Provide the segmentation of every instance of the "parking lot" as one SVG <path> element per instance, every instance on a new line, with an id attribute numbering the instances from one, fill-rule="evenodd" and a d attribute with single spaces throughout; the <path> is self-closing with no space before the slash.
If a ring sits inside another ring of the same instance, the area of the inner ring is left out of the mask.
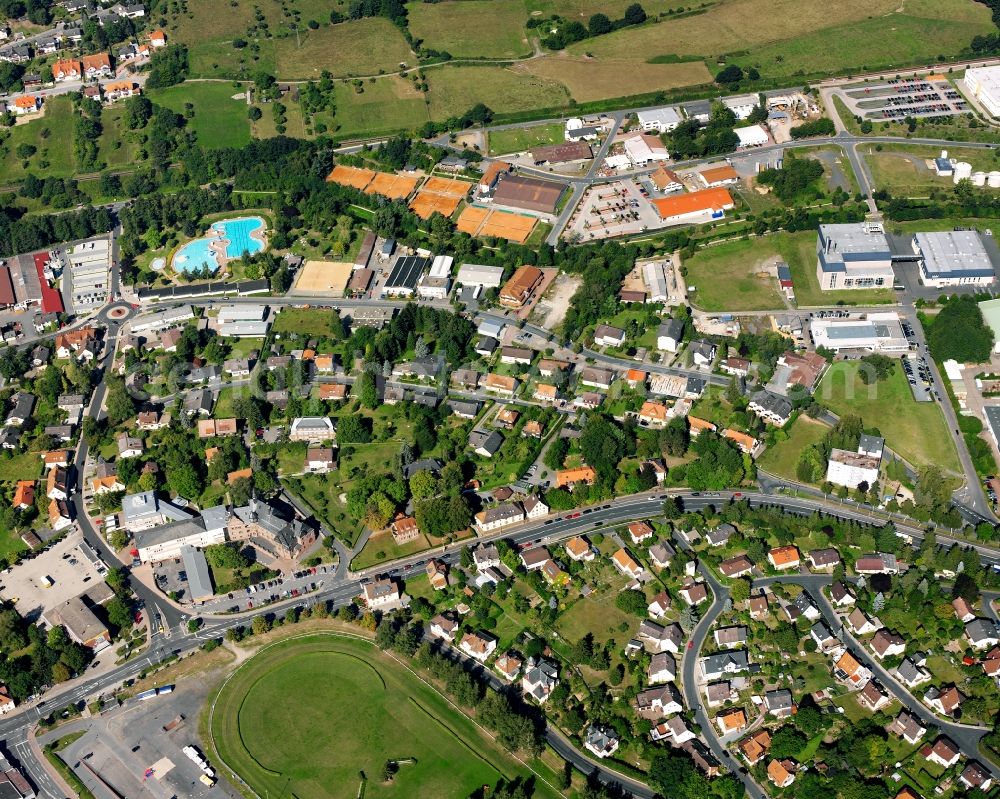
<path id="1" fill-rule="evenodd" d="M 853 113 L 871 120 L 894 120 L 909 117 L 923 117 L 946 116 L 970 112 L 970 108 L 960 92 L 943 76 L 937 75 L 924 78 L 902 78 L 845 90 L 844 96 Z"/>
<path id="2" fill-rule="evenodd" d="M 0 574 L 0 598 L 13 603 L 20 615 L 30 620 L 35 620 L 44 612 L 103 583 L 103 578 L 106 568 L 89 545 L 84 542 L 82 532 L 75 530 L 67 536 L 33 558 L 27 559 Z"/>
<path id="3" fill-rule="evenodd" d="M 649 229 L 662 227 L 663 223 L 653 206 L 648 202 L 648 191 L 635 179 L 628 179 L 589 188 L 572 214 L 563 235 L 582 241 L 590 241 L 639 233 Z"/>
<path id="4" fill-rule="evenodd" d="M 193 745 L 205 752 L 198 737 L 198 718 L 210 685 L 201 680 L 187 680 L 177 685 L 173 692 L 144 701 L 128 700 L 122 707 L 86 720 L 85 734 L 60 754 L 97 799 L 151 797 L 155 799 L 221 797 L 232 795 L 221 782 L 210 788 L 199 780 L 203 772 L 182 752 L 183 747 Z M 218 764 L 210 762 L 210 767 L 217 770 Z"/>
<path id="5" fill-rule="evenodd" d="M 929 368 L 924 357 L 911 353 L 901 359 L 903 369 L 915 401 L 920 402 L 928 402 L 932 400 L 933 378 Z M 904 333 L 906 327 L 904 322 Z"/>

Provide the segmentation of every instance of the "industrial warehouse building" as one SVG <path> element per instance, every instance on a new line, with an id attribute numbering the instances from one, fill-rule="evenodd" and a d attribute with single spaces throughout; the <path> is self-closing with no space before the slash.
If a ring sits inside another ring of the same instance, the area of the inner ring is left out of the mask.
<path id="1" fill-rule="evenodd" d="M 967 90 L 983 107 L 988 113 L 995 117 L 1000 117 L 1000 66 L 991 66 L 987 67 L 976 67 L 966 70 L 963 81 Z"/>
<path id="2" fill-rule="evenodd" d="M 824 347 L 833 351 L 850 350 L 864 350 L 876 352 L 905 352 L 909 350 L 909 343 L 904 333 L 897 312 L 879 312 L 859 315 L 847 318 L 829 317 L 816 317 L 809 324 L 815 348 Z"/>
<path id="3" fill-rule="evenodd" d="M 451 270 L 454 259 L 450 256 L 436 256 L 428 273 L 420 278 L 417 290 L 417 295 L 424 299 L 446 299 L 451 288 Z"/>
<path id="4" fill-rule="evenodd" d="M 554 214 L 565 189 L 565 185 L 548 181 L 508 174 L 502 176 L 493 196 L 493 203 L 521 210 L 545 214 Z"/>
<path id="5" fill-rule="evenodd" d="M 651 202 L 666 225 L 704 222 L 724 218 L 724 211 L 734 209 L 734 200 L 725 188 L 710 188 L 686 194 L 656 199 Z"/>
<path id="6" fill-rule="evenodd" d="M 872 222 L 859 223 L 825 224 L 819 225 L 817 245 L 817 276 L 822 290 L 875 288 L 893 285 L 894 277 L 890 245 L 880 224 Z"/>
<path id="7" fill-rule="evenodd" d="M 501 284 L 504 268 L 499 266 L 493 266 L 473 264 L 463 264 L 459 269 L 457 277 L 457 283 L 463 286 L 487 288 L 499 288 Z"/>
<path id="8" fill-rule="evenodd" d="M 265 336 L 269 327 L 268 306 L 253 304 L 251 305 L 226 305 L 220 307 L 217 319 L 217 330 L 219 335 L 229 337 L 254 337 L 261 338 Z"/>
<path id="9" fill-rule="evenodd" d="M 675 129 L 683 119 L 677 109 L 671 106 L 637 112 L 637 117 L 639 125 L 643 131 L 665 133 Z"/>
<path id="10" fill-rule="evenodd" d="M 921 280 L 925 285 L 939 288 L 962 285 L 988 286 L 995 278 L 994 265 L 980 234 L 973 230 L 917 233 L 911 239 L 913 251 L 918 258 Z"/>
<path id="11" fill-rule="evenodd" d="M 389 276 L 381 290 L 381 297 L 394 296 L 412 297 L 416 291 L 418 280 L 423 273 L 431 264 L 431 258 L 419 256 L 401 256 L 395 262 Z"/>

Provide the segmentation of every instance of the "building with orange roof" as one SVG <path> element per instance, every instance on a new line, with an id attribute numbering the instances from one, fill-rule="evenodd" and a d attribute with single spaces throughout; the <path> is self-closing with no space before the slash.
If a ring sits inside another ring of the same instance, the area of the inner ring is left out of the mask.
<path id="1" fill-rule="evenodd" d="M 616 569 L 624 575 L 631 578 L 636 579 L 642 575 L 644 571 L 640 564 L 622 547 L 614 553 L 612 557 L 612 562 Z"/>
<path id="2" fill-rule="evenodd" d="M 62 59 L 55 62 L 52 66 L 52 71 L 53 79 L 56 83 L 70 80 L 79 80 L 83 73 L 81 62 L 75 59 Z"/>
<path id="3" fill-rule="evenodd" d="M 492 373 L 488 373 L 480 380 L 480 388 L 507 396 L 513 396 L 517 389 L 518 385 L 518 381 L 513 377 Z"/>
<path id="4" fill-rule="evenodd" d="M 105 102 L 111 103 L 117 100 L 129 98 L 141 94 L 141 88 L 138 84 L 131 80 L 122 80 L 104 84 L 103 89 Z"/>
<path id="5" fill-rule="evenodd" d="M 326 401 L 341 401 L 347 398 L 348 390 L 348 386 L 344 384 L 320 384 L 319 399 Z"/>
<path id="6" fill-rule="evenodd" d="M 210 462 L 213 458 L 221 449 L 217 447 L 210 447 L 205 449 L 205 456 L 206 462 Z"/>
<path id="7" fill-rule="evenodd" d="M 557 397 L 557 390 L 554 385 L 546 384 L 536 384 L 533 397 L 537 400 L 545 402 L 554 402 Z"/>
<path id="8" fill-rule="evenodd" d="M 640 424 L 653 428 L 662 428 L 666 426 L 668 421 L 668 410 L 666 406 L 660 403 L 651 401 L 647 401 L 643 403 L 638 415 Z"/>
<path id="9" fill-rule="evenodd" d="M 592 548 L 587 540 L 580 536 L 574 536 L 566 541 L 564 546 L 570 558 L 579 562 L 588 562 L 594 560 L 595 554 Z"/>
<path id="10" fill-rule="evenodd" d="M 69 465 L 69 451 L 65 449 L 47 451 L 43 455 L 43 462 L 45 469 L 50 469 L 58 467 L 65 468 Z"/>
<path id="11" fill-rule="evenodd" d="M 41 98 L 35 95 L 23 95 L 14 99 L 13 108 L 16 115 L 20 115 L 34 113 L 40 110 L 42 103 Z"/>
<path id="12" fill-rule="evenodd" d="M 904 786 L 894 799 L 922 799 L 922 797 L 916 793 L 910 788 L 908 786 Z"/>
<path id="13" fill-rule="evenodd" d="M 739 743 L 738 748 L 750 765 L 754 765 L 766 756 L 770 749 L 771 741 L 771 737 L 767 729 L 761 729 Z"/>
<path id="14" fill-rule="evenodd" d="M 12 504 L 15 509 L 23 510 L 33 506 L 35 499 L 35 482 L 31 480 L 26 480 L 17 482 Z"/>
<path id="15" fill-rule="evenodd" d="M 775 760 L 771 760 L 767 769 L 768 777 L 770 781 L 780 788 L 786 787 L 794 782 L 794 764 L 787 760 L 783 761 Z"/>
<path id="16" fill-rule="evenodd" d="M 651 525 L 644 521 L 631 522 L 627 527 L 631 539 L 633 543 L 638 544 L 653 537 L 654 531 Z"/>
<path id="17" fill-rule="evenodd" d="M 714 432 L 718 429 L 716 425 L 706 420 L 689 415 L 687 418 L 688 422 L 690 435 L 693 437 L 697 437 L 701 432 L 706 431 Z"/>
<path id="18" fill-rule="evenodd" d="M 739 708 L 735 708 L 719 714 L 716 718 L 717 725 L 724 736 L 744 729 L 747 721 L 745 712 Z"/>
<path id="19" fill-rule="evenodd" d="M 660 191 L 665 192 L 679 191 L 683 189 L 684 185 L 682 180 L 675 172 L 667 168 L 661 164 L 649 177 L 654 184 Z"/>
<path id="20" fill-rule="evenodd" d="M 541 270 L 536 267 L 528 265 L 523 265 L 516 270 L 514 274 L 501 290 L 499 297 L 500 304 L 507 308 L 516 309 L 523 307 L 530 299 L 533 293 L 543 281 L 544 275 Z"/>
<path id="21" fill-rule="evenodd" d="M 596 470 L 589 466 L 582 466 L 576 468 L 557 470 L 556 475 L 556 487 L 561 488 L 574 485 L 580 483 L 585 483 L 590 486 L 595 482 L 597 475 Z"/>
<path id="22" fill-rule="evenodd" d="M 113 70 L 109 54 L 105 52 L 95 54 L 82 57 L 81 62 L 84 76 L 91 77 L 105 76 L 109 77 L 113 75 Z"/>
<path id="23" fill-rule="evenodd" d="M 661 219 L 667 224 L 680 224 L 706 221 L 723 218 L 725 210 L 731 210 L 736 206 L 728 190 L 721 188 L 710 188 L 699 191 L 675 196 L 654 199 L 652 203 Z"/>
<path id="24" fill-rule="evenodd" d="M 735 169 L 729 165 L 722 165 L 720 166 L 707 168 L 698 173 L 699 178 L 707 188 L 712 188 L 735 184 L 738 180 L 739 176 Z"/>
<path id="25" fill-rule="evenodd" d="M 329 354 L 320 354 L 315 356 L 314 363 L 318 372 L 334 372 L 335 360 L 333 355 Z"/>
<path id="26" fill-rule="evenodd" d="M 489 164 L 484 172 L 477 188 L 477 194 L 481 197 L 486 197 L 491 196 L 500 176 L 511 171 L 511 164 L 505 161 L 494 161 Z"/>
<path id="27" fill-rule="evenodd" d="M 153 31 L 149 34 L 149 43 L 151 47 L 156 48 L 165 47 L 167 42 L 166 39 L 166 35 L 163 30 L 158 29 Z"/>
<path id="28" fill-rule="evenodd" d="M 521 436 L 539 439 L 544 435 L 544 429 L 540 422 L 535 420 L 531 420 L 525 423 L 521 431 Z"/>
<path id="29" fill-rule="evenodd" d="M 836 662 L 834 668 L 834 675 L 841 680 L 856 685 L 858 685 L 868 678 L 869 673 L 849 651 L 845 651 Z"/>
<path id="30" fill-rule="evenodd" d="M 112 492 L 122 491 L 127 487 L 118 479 L 116 475 L 107 475 L 103 477 L 96 477 L 92 478 L 92 489 L 94 494 L 100 494 Z"/>
<path id="31" fill-rule="evenodd" d="M 644 371 L 636 369 L 630 369 L 626 371 L 625 379 L 628 384 L 633 387 L 637 386 L 641 384 L 645 384 L 647 376 Z"/>
<path id="32" fill-rule="evenodd" d="M 736 444 L 743 453 L 753 455 L 758 446 L 759 442 L 753 437 L 744 433 L 727 428 L 722 431 L 722 436 Z"/>
<path id="33" fill-rule="evenodd" d="M 783 570 L 798 567 L 800 562 L 800 554 L 796 546 L 792 545 L 775 547 L 768 552 L 768 559 L 774 569 Z"/>

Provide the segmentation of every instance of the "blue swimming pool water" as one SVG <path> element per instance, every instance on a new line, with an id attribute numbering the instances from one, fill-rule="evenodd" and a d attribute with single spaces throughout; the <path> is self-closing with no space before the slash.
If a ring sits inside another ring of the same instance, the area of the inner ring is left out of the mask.
<path id="1" fill-rule="evenodd" d="M 265 221 L 258 217 L 247 217 L 220 221 L 212 224 L 210 232 L 204 237 L 191 241 L 179 249 L 173 258 L 173 265 L 176 270 L 187 273 L 200 270 L 207 265 L 213 272 L 218 269 L 219 265 L 210 247 L 211 243 L 221 237 L 227 241 L 225 251 L 227 260 L 240 258 L 246 252 L 252 255 L 261 251 L 264 246 L 263 241 L 251 237 L 251 233 L 263 230 Z"/>

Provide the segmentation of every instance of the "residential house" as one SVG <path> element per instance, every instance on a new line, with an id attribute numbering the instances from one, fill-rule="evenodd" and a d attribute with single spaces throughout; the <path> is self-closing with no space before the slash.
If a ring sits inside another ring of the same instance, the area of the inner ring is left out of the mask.
<path id="1" fill-rule="evenodd" d="M 558 392 L 555 386 L 553 385 L 538 383 L 535 387 L 533 398 L 541 402 L 555 402 L 558 396 Z"/>
<path id="2" fill-rule="evenodd" d="M 627 528 L 632 543 L 637 545 L 654 537 L 654 529 L 645 521 L 637 521 L 629 524 Z"/>
<path id="3" fill-rule="evenodd" d="M 800 616 L 805 618 L 810 621 L 815 621 L 822 615 L 807 591 L 803 591 L 794 601 L 785 607 L 785 611 L 788 616 L 790 621 L 795 622 Z"/>
<path id="4" fill-rule="evenodd" d="M 832 602 L 835 607 L 848 607 L 855 604 L 856 600 L 853 594 L 838 580 L 831 585 L 830 592 Z"/>
<path id="5" fill-rule="evenodd" d="M 591 724 L 588 728 L 584 737 L 584 746 L 598 758 L 603 759 L 613 754 L 619 748 L 619 738 L 617 733 L 611 726 Z"/>
<path id="6" fill-rule="evenodd" d="M 587 540 L 580 536 L 574 536 L 565 542 L 564 546 L 569 557 L 574 560 L 580 562 L 587 562 L 592 561 L 596 557 L 595 553 Z"/>
<path id="7" fill-rule="evenodd" d="M 698 582 L 688 582 L 679 589 L 677 593 L 689 606 L 695 606 L 707 600 L 708 596 L 704 583 Z"/>
<path id="8" fill-rule="evenodd" d="M 70 455 L 68 450 L 64 449 L 46 451 L 42 455 L 43 465 L 46 470 L 57 468 L 67 468 L 70 463 Z"/>
<path id="9" fill-rule="evenodd" d="M 543 518 L 549 514 L 550 510 L 549 506 L 537 496 L 531 495 L 521 502 L 527 520 L 535 520 Z"/>
<path id="10" fill-rule="evenodd" d="M 738 747 L 741 753 L 750 765 L 753 766 L 765 757 L 769 753 L 771 742 L 771 737 L 768 729 L 760 729 L 739 743 Z"/>
<path id="11" fill-rule="evenodd" d="M 945 736 L 940 736 L 934 744 L 924 747 L 921 752 L 927 760 L 936 763 L 944 768 L 948 768 L 957 763 L 961 756 L 961 752 L 957 745 L 949 738 Z"/>
<path id="12" fill-rule="evenodd" d="M 513 397 L 519 385 L 518 381 L 512 377 L 492 373 L 488 373 L 480 380 L 479 389 L 491 392 L 508 397 Z"/>
<path id="13" fill-rule="evenodd" d="M 576 467 L 578 468 L 556 470 L 556 488 L 570 488 L 579 483 L 584 483 L 591 486 L 596 481 L 597 475 L 596 470 L 589 466 Z"/>
<path id="14" fill-rule="evenodd" d="M 481 572 L 487 569 L 500 567 L 501 561 L 498 549 L 496 545 L 492 544 L 483 544 L 476 548 L 472 552 L 473 562 L 477 570 Z"/>
<path id="15" fill-rule="evenodd" d="M 431 635 L 445 641 L 449 644 L 453 642 L 460 626 L 459 621 L 452 615 L 446 613 L 440 614 L 431 619 L 429 630 Z"/>
<path id="16" fill-rule="evenodd" d="M 896 677 L 905 685 L 911 689 L 922 683 L 930 680 L 931 676 L 929 672 L 912 659 L 906 656 L 895 670 Z"/>
<path id="17" fill-rule="evenodd" d="M 861 705 L 873 713 L 876 712 L 885 706 L 891 701 L 887 692 L 878 684 L 876 680 L 872 679 L 864 686 L 858 694 L 858 700 Z"/>
<path id="18" fill-rule="evenodd" d="M 712 708 L 720 706 L 728 702 L 737 700 L 739 695 L 733 688 L 731 682 L 727 680 L 723 680 L 709 683 L 705 686 L 706 699 L 708 706 Z"/>
<path id="19" fill-rule="evenodd" d="M 1000 636 L 998 632 L 996 623 L 991 620 L 983 618 L 977 618 L 965 625 L 965 635 L 971 646 L 977 650 L 981 650 L 993 647 L 1000 643 Z"/>
<path id="20" fill-rule="evenodd" d="M 719 562 L 719 571 L 726 577 L 732 579 L 740 577 L 751 573 L 753 569 L 753 564 L 746 555 L 738 555 Z"/>
<path id="21" fill-rule="evenodd" d="M 34 395 L 23 391 L 19 391 L 10 398 L 13 406 L 5 421 L 6 426 L 22 427 L 30 420 L 36 401 Z"/>
<path id="22" fill-rule="evenodd" d="M 398 545 L 402 545 L 418 539 L 420 535 L 420 531 L 416 519 L 410 516 L 400 515 L 390 524 L 390 529 L 394 542 Z"/>
<path id="23" fill-rule="evenodd" d="M 521 681 L 521 687 L 524 693 L 540 703 L 544 703 L 548 698 L 558 683 L 558 668 L 556 664 L 544 658 L 537 658 L 533 657 L 528 659 Z"/>
<path id="24" fill-rule="evenodd" d="M 522 659 L 513 653 L 509 653 L 499 656 L 494 663 L 494 668 L 508 683 L 512 683 L 517 677 L 520 672 L 523 665 Z"/>
<path id="25" fill-rule="evenodd" d="M 725 546 L 737 531 L 733 525 L 727 523 L 723 523 L 706 532 L 705 539 L 708 544 L 713 547 Z"/>
<path id="26" fill-rule="evenodd" d="M 697 367 L 706 367 L 711 365 L 715 359 L 716 351 L 716 347 L 713 343 L 704 340 L 692 341 L 688 348 L 688 352 L 691 357 L 693 364 Z"/>
<path id="27" fill-rule="evenodd" d="M 967 790 L 971 791 L 977 789 L 985 793 L 989 791 L 992 785 L 992 774 L 981 764 L 977 761 L 971 759 L 959 776 L 959 781 Z"/>
<path id="28" fill-rule="evenodd" d="M 923 736 L 927 730 L 921 723 L 919 717 L 912 713 L 906 710 L 902 710 L 888 727 L 888 731 L 893 733 L 904 739 L 911 745 L 915 745 Z"/>
<path id="29" fill-rule="evenodd" d="M 224 418 L 222 419 L 213 419 L 199 420 L 197 426 L 199 438 L 225 437 L 238 435 L 239 432 L 236 418 Z"/>
<path id="30" fill-rule="evenodd" d="M 652 598 L 647 607 L 647 611 L 649 616 L 655 619 L 662 619 L 670 609 L 672 604 L 669 594 L 665 591 L 661 591 Z"/>
<path id="31" fill-rule="evenodd" d="M 34 506 L 35 498 L 35 481 L 31 480 L 19 480 L 16 484 L 15 492 L 12 501 L 12 507 L 18 510 L 25 510 Z"/>
<path id="32" fill-rule="evenodd" d="M 879 554 L 866 555 L 856 560 L 855 565 L 855 572 L 860 575 L 881 574 L 879 573 L 896 574 L 899 570 L 898 563 L 895 555 L 888 553 L 877 553 Z"/>
<path id="33" fill-rule="evenodd" d="M 48 523 L 51 528 L 56 531 L 64 529 L 72 524 L 72 513 L 70 504 L 65 499 L 52 499 L 48 506 Z"/>
<path id="34" fill-rule="evenodd" d="M 672 746 L 682 746 L 698 737 L 687 726 L 683 717 L 678 715 L 657 724 L 650 730 L 650 737 L 654 741 L 668 740 Z"/>
<path id="35" fill-rule="evenodd" d="M 766 422 L 782 427 L 788 422 L 792 412 L 792 404 L 785 398 L 765 390 L 752 394 L 747 408 Z"/>
<path id="36" fill-rule="evenodd" d="M 88 78 L 110 77 L 114 74 L 109 54 L 105 52 L 88 55 L 81 57 L 81 63 L 84 76 Z"/>
<path id="37" fill-rule="evenodd" d="M 488 532 L 521 522 L 525 519 L 523 507 L 518 503 L 503 503 L 488 508 L 475 514 L 474 519 L 474 525 L 480 533 Z"/>
<path id="38" fill-rule="evenodd" d="M 793 783 L 795 778 L 796 767 L 794 763 L 787 759 L 781 761 L 774 759 L 769 762 L 767 770 L 768 778 L 776 787 L 781 788 L 787 787 Z"/>
<path id="39" fill-rule="evenodd" d="M 972 606 L 962 597 L 957 597 L 952 601 L 952 605 L 960 622 L 964 624 L 972 621 L 976 618 L 976 614 Z"/>
<path id="40" fill-rule="evenodd" d="M 678 319 L 669 319 L 660 324 L 657 330 L 657 348 L 663 350 L 674 353 L 677 352 L 683 339 L 684 327 L 684 322 Z"/>
<path id="41" fill-rule="evenodd" d="M 326 473 L 335 467 L 336 463 L 334 455 L 334 449 L 329 447 L 308 447 L 304 466 L 306 471 L 316 473 Z"/>
<path id="42" fill-rule="evenodd" d="M 643 645 L 647 652 L 653 653 L 670 652 L 676 654 L 681 651 L 683 640 L 683 633 L 678 624 L 663 626 L 649 620 L 642 620 L 638 628 L 637 637 Z"/>
<path id="43" fill-rule="evenodd" d="M 941 715 L 952 717 L 960 709 L 965 697 L 953 684 L 939 689 L 931 687 L 924 696 L 925 703 Z"/>
<path id="44" fill-rule="evenodd" d="M 70 492 L 69 474 L 68 470 L 61 468 L 54 468 L 48 472 L 46 484 L 46 496 L 51 500 L 64 500 L 68 499 Z"/>
<path id="45" fill-rule="evenodd" d="M 748 631 L 746 627 L 740 626 L 716 627 L 713 632 L 713 637 L 716 644 L 720 649 L 733 649 L 745 646 L 748 640 Z"/>
<path id="46" fill-rule="evenodd" d="M 486 661 L 495 650 L 497 645 L 497 639 L 489 633 L 483 632 L 470 632 L 463 635 L 459 645 L 459 649 L 470 657 L 482 663 Z"/>
<path id="47" fill-rule="evenodd" d="M 524 550 L 520 553 L 520 557 L 522 564 L 527 571 L 533 571 L 540 570 L 546 561 L 550 560 L 551 556 L 548 550 L 544 547 L 537 547 L 530 549 Z"/>
<path id="48" fill-rule="evenodd" d="M 867 635 L 875 632 L 879 627 L 859 608 L 855 608 L 847 618 L 847 621 L 855 635 Z"/>
<path id="49" fill-rule="evenodd" d="M 793 545 L 775 547 L 768 552 L 768 560 L 774 569 L 781 571 L 798 568 L 800 563 L 800 555 L 798 549 Z"/>
<path id="50" fill-rule="evenodd" d="M 750 617 L 755 620 L 762 620 L 769 614 L 769 602 L 766 594 L 762 592 L 756 595 L 751 595 L 748 601 L 748 608 Z"/>
<path id="51" fill-rule="evenodd" d="M 871 642 L 871 646 L 874 654 L 881 660 L 887 657 L 894 657 L 904 654 L 906 646 L 905 640 L 899 635 L 883 627 L 877 631 Z"/>
<path id="52" fill-rule="evenodd" d="M 614 379 L 614 372 L 607 370 L 594 367 L 585 367 L 580 374 L 580 379 L 581 385 L 594 388 L 609 389 Z"/>
<path id="53" fill-rule="evenodd" d="M 651 720 L 656 720 L 664 717 L 683 712 L 684 708 L 679 694 L 675 686 L 671 683 L 667 683 L 639 692 L 636 696 L 636 711 L 641 717 Z"/>
<path id="54" fill-rule="evenodd" d="M 597 326 L 594 332 L 594 344 L 597 346 L 621 347 L 624 343 L 625 339 L 625 330 L 604 324 Z"/>
<path id="55" fill-rule="evenodd" d="M 634 579 L 638 579 L 644 575 L 645 571 L 641 565 L 622 547 L 614 553 L 612 557 L 613 564 L 618 571 L 624 575 Z"/>
<path id="56" fill-rule="evenodd" d="M 485 458 L 489 458 L 496 454 L 504 443 L 504 438 L 499 432 L 493 431 L 473 430 L 469 435 L 468 439 L 469 447 L 477 454 Z"/>
<path id="57" fill-rule="evenodd" d="M 699 666 L 703 677 L 707 680 L 716 680 L 728 675 L 747 671 L 750 666 L 746 650 L 731 650 L 703 657 L 699 661 Z"/>
<path id="58" fill-rule="evenodd" d="M 792 715 L 795 711 L 795 705 L 791 691 L 787 689 L 778 689 L 765 692 L 764 700 L 764 706 L 767 713 L 779 718 L 783 718 Z"/>
<path id="59" fill-rule="evenodd" d="M 144 451 L 144 446 L 141 438 L 131 436 L 126 433 L 122 433 L 117 439 L 118 454 L 120 458 L 140 457 Z"/>
<path id="60" fill-rule="evenodd" d="M 300 417 L 293 419 L 289 431 L 289 440 L 294 441 L 319 442 L 335 440 L 336 435 L 333 420 L 328 417 L 311 416 L 309 417 Z"/>
<path id="61" fill-rule="evenodd" d="M 870 671 L 861 664 L 850 652 L 845 650 L 835 662 L 833 670 L 834 676 L 839 680 L 852 687 L 857 687 L 863 685 L 871 676 Z"/>
<path id="62" fill-rule="evenodd" d="M 737 357 L 729 357 L 721 362 L 720 369 L 726 374 L 741 378 L 745 378 L 749 376 L 749 372 L 751 365 L 751 361 Z"/>
<path id="63" fill-rule="evenodd" d="M 832 571 L 840 562 L 839 552 L 835 548 L 812 549 L 808 554 L 810 568 L 814 571 Z"/>
<path id="64" fill-rule="evenodd" d="M 818 620 L 810 630 L 810 636 L 816 642 L 817 646 L 820 651 L 826 651 L 834 647 L 839 643 L 837 638 L 831 632 L 824 622 Z"/>
<path id="65" fill-rule="evenodd" d="M 661 403 L 651 401 L 647 401 L 643 403 L 638 414 L 639 423 L 644 426 L 654 429 L 663 429 L 667 424 L 669 419 L 669 415 L 667 407 Z"/>
<path id="66" fill-rule="evenodd" d="M 716 723 L 723 737 L 741 731 L 746 727 L 747 719 L 744 710 L 740 708 L 735 708 L 720 713 L 716 718 Z"/>

